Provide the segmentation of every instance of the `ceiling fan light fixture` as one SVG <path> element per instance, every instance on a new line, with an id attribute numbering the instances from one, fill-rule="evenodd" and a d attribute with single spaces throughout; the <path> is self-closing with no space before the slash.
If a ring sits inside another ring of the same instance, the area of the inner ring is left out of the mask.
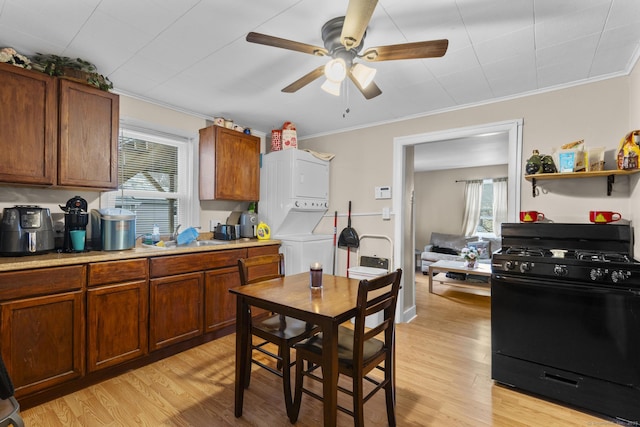
<path id="1" fill-rule="evenodd" d="M 336 82 L 329 79 L 328 79 L 321 85 L 321 89 L 330 94 L 336 96 L 340 96 L 340 92 L 341 82 Z"/>
<path id="2" fill-rule="evenodd" d="M 376 74 L 377 70 L 360 63 L 356 63 L 353 67 L 351 71 L 352 75 L 358 82 L 362 88 L 366 88 L 373 81 Z"/>
<path id="3" fill-rule="evenodd" d="M 325 66 L 324 72 L 327 80 L 336 83 L 340 83 L 345 79 L 346 75 L 347 69 L 345 61 L 341 58 L 335 58 L 328 62 Z"/>

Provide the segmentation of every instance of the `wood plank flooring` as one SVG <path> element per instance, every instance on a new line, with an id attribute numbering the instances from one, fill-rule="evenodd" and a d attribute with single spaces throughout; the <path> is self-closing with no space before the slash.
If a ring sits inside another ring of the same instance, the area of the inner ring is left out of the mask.
<path id="1" fill-rule="evenodd" d="M 397 426 L 608 426 L 616 423 L 495 385 L 490 376 L 490 300 L 486 292 L 434 285 L 435 294 L 428 294 L 426 276 L 417 275 L 417 303 L 418 317 L 410 323 L 397 325 Z M 233 416 L 235 335 L 231 335 L 44 404 L 21 412 L 28 427 L 48 426 L 151 426 L 290 426 L 284 410 L 280 379 L 254 366 L 250 388 L 245 394 L 244 417 L 237 419 Z M 297 426 L 305 427 L 322 425 L 322 404 L 305 395 Z M 384 394 L 379 392 L 365 406 L 366 426 L 386 426 Z M 352 426 L 352 418 L 339 412 L 338 421 L 340 426 Z"/>

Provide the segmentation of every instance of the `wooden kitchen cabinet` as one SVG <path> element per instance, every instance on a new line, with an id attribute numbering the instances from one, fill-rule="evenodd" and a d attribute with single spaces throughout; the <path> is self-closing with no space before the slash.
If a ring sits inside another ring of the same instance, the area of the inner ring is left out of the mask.
<path id="1" fill-rule="evenodd" d="M 53 186 L 56 176 L 57 106 L 57 88 L 55 79 L 45 74 L 31 71 L 8 64 L 0 63 L 0 130 L 0 146 L 3 160 L 0 164 L 0 182 L 9 183 Z"/>
<path id="2" fill-rule="evenodd" d="M 211 200 L 215 199 L 228 200 L 255 201 L 259 200 L 260 168 L 259 163 L 260 141 L 258 137 L 214 125 L 200 130 L 199 151 L 199 191 L 201 200 Z"/>
<path id="3" fill-rule="evenodd" d="M 147 259 L 115 261 L 89 264 L 89 280 L 87 294 L 87 371 L 91 372 L 112 366 L 143 356 L 148 353 L 148 311 L 149 291 L 147 275 L 148 271 Z"/>
<path id="4" fill-rule="evenodd" d="M 86 281 L 86 266 L 71 266 L 5 273 L 0 274 L 0 316 L 0 347 L 4 361 L 15 388 L 17 397 L 40 391 L 72 380 L 83 376 L 85 372 L 85 322 L 84 285 Z"/>
<path id="5" fill-rule="evenodd" d="M 59 99 L 59 117 L 58 184 L 62 186 L 80 187 L 100 189 L 117 189 L 117 183 L 119 111 L 119 99 L 118 95 L 83 84 L 60 78 Z"/>
<path id="6" fill-rule="evenodd" d="M 210 271 L 205 273 L 205 332 L 211 332 L 234 324 L 236 315 L 236 301 L 235 296 L 230 293 L 229 289 L 240 286 L 240 279 L 237 267 L 229 267 Z"/>
<path id="7" fill-rule="evenodd" d="M 149 350 L 153 351 L 203 334 L 203 273 L 191 273 L 150 280 L 149 334 Z"/>
<path id="8" fill-rule="evenodd" d="M 117 189 L 117 144 L 119 121 L 119 96 L 88 85 L 54 77 L 38 72 L 0 63 L 0 114 L 0 146 L 4 160 L 0 166 L 0 179 L 1 183 L 98 189 Z"/>

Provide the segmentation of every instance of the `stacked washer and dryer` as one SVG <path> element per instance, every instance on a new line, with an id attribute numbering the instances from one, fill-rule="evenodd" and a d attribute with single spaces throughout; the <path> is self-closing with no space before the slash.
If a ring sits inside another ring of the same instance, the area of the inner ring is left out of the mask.
<path id="1" fill-rule="evenodd" d="M 258 218 L 270 227 L 272 238 L 282 241 L 280 252 L 285 255 L 285 274 L 289 275 L 309 271 L 310 264 L 317 262 L 323 264 L 325 273 L 331 274 L 333 243 L 333 235 L 321 234 L 314 234 L 313 231 L 327 211 L 329 203 L 329 162 L 303 150 L 293 149 L 270 152 L 262 156 L 260 197 Z"/>

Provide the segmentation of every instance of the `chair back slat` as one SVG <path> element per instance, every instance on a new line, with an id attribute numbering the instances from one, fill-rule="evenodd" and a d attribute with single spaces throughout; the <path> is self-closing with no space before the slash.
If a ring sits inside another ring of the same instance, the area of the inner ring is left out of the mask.
<path id="1" fill-rule="evenodd" d="M 368 280 L 361 280 L 359 284 L 357 302 L 357 309 L 355 318 L 354 333 L 354 360 L 357 364 L 362 361 L 363 350 L 364 342 L 385 331 L 385 346 L 392 344 L 387 342 L 387 339 L 392 339 L 395 323 L 395 314 L 402 272 L 401 268 L 397 270 L 388 274 Z M 372 315 L 383 312 L 383 319 L 381 323 L 375 327 L 370 329 L 365 328 L 365 320 L 367 316 Z"/>
<path id="2" fill-rule="evenodd" d="M 283 277 L 284 275 L 284 255 L 279 253 L 277 254 L 263 255 L 247 258 L 242 258 L 238 260 L 238 264 L 240 276 L 241 285 L 245 285 L 271 279 Z"/>

